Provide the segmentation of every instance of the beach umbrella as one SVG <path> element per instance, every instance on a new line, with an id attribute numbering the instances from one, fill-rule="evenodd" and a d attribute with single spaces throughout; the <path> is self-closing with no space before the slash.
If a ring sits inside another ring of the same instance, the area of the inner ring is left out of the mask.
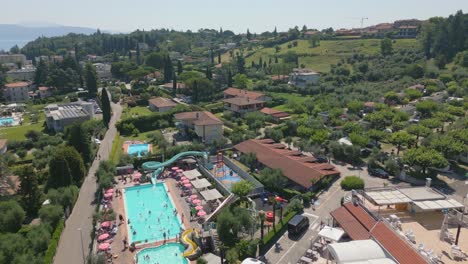
<path id="1" fill-rule="evenodd" d="M 187 184 L 191 182 L 187 179 L 182 181 L 183 184 Z"/>
<path id="2" fill-rule="evenodd" d="M 108 189 L 104 192 L 107 193 L 113 193 L 114 191 L 115 190 L 111 188 L 109 189 Z"/>
<path id="3" fill-rule="evenodd" d="M 102 222 L 100 225 L 100 227 L 104 227 L 105 228 L 110 227 L 111 223 L 112 225 L 111 221 L 104 221 L 106 222 Z"/>
<path id="4" fill-rule="evenodd" d="M 181 176 L 181 181 L 188 180 L 188 178 L 184 176 L 182 178 Z"/>
<path id="5" fill-rule="evenodd" d="M 203 211 L 200 211 L 196 214 L 201 217 L 206 216 L 206 212 L 202 210 Z"/>
<path id="6" fill-rule="evenodd" d="M 173 172 L 174 171 L 176 171 L 180 168 L 176 167 L 172 167 Z"/>
<path id="7" fill-rule="evenodd" d="M 195 204 L 200 205 L 201 204 L 201 200 L 197 199 L 194 199 L 192 202 Z"/>
<path id="8" fill-rule="evenodd" d="M 200 205 L 199 205 L 194 208 L 198 211 L 205 209 L 204 208 L 204 207 Z"/>
<path id="9" fill-rule="evenodd" d="M 196 194 L 194 194 L 190 196 L 190 199 L 197 199 L 198 198 Z"/>
<path id="10" fill-rule="evenodd" d="M 135 177 L 141 177 L 142 175 L 140 172 L 136 171 L 135 171 L 132 176 Z"/>
<path id="11" fill-rule="evenodd" d="M 111 198 L 112 198 L 113 194 L 111 193 L 107 193 L 103 196 L 108 199 Z"/>
<path id="12" fill-rule="evenodd" d="M 189 183 L 185 184 L 184 183 L 184 187 L 188 188 L 192 188 L 192 185 Z"/>
<path id="13" fill-rule="evenodd" d="M 99 243 L 98 249 L 102 251 L 108 250 L 110 248 L 110 244 L 108 243 L 101 243 L 100 245 Z"/>
<path id="14" fill-rule="evenodd" d="M 109 238 L 109 234 L 107 233 L 103 233 L 105 234 L 101 234 L 98 238 L 98 241 L 107 240 L 105 239 Z"/>

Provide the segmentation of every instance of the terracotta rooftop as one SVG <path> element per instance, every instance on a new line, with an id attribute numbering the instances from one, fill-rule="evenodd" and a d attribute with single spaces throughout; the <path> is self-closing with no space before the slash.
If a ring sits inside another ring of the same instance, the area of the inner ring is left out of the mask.
<path id="1" fill-rule="evenodd" d="M 341 228 L 348 234 L 351 239 L 356 240 L 362 240 L 369 239 L 370 235 L 368 231 L 345 207 L 341 207 L 336 209 L 330 213 L 333 218 L 337 221 Z"/>
<path id="2" fill-rule="evenodd" d="M 287 178 L 305 188 L 309 188 L 312 186 L 311 179 L 319 180 L 326 176 L 335 175 L 339 175 L 339 171 L 334 168 L 332 170 L 328 169 L 323 169 L 321 163 L 311 163 L 308 156 L 302 155 L 296 151 L 287 150 L 285 145 L 277 143 L 270 139 L 265 139 L 259 140 L 251 139 L 235 145 L 234 148 L 244 153 L 255 153 L 258 160 L 260 162 L 266 166 L 271 168 L 280 169 Z"/>
<path id="3" fill-rule="evenodd" d="M 365 101 L 364 106 L 369 107 L 374 107 L 375 105 L 375 103 L 370 101 L 367 102 L 366 103 Z"/>
<path id="4" fill-rule="evenodd" d="M 43 86 L 39 87 L 38 86 L 38 90 L 43 91 L 48 91 L 49 89 L 49 87 Z"/>
<path id="5" fill-rule="evenodd" d="M 170 83 L 166 83 L 162 85 L 162 86 L 167 89 L 171 89 L 173 88 L 173 84 L 171 81 Z M 177 82 L 177 89 L 185 89 L 186 87 L 184 83 L 181 83 Z"/>
<path id="6" fill-rule="evenodd" d="M 377 221 L 366 211 L 360 206 L 352 203 L 347 203 L 343 205 L 367 230 L 371 230 L 374 225 L 375 225 Z"/>
<path id="7" fill-rule="evenodd" d="M 255 104 L 264 103 L 264 101 L 256 100 L 257 99 L 252 99 L 248 97 L 235 97 L 231 98 L 223 99 L 223 102 L 239 106 L 251 105 Z"/>
<path id="8" fill-rule="evenodd" d="M 264 114 L 269 115 L 274 117 L 279 118 L 289 117 L 291 115 L 285 112 L 270 108 L 266 107 L 265 107 L 259 111 L 263 113 Z"/>
<path id="9" fill-rule="evenodd" d="M 244 97 L 252 99 L 258 99 L 261 97 L 265 96 L 265 94 L 259 92 L 249 91 L 247 90 L 230 87 L 223 91 L 224 95 L 226 95 L 234 97 Z"/>
<path id="10" fill-rule="evenodd" d="M 222 121 L 213 114 L 211 112 L 205 111 L 196 111 L 192 112 L 186 112 L 178 113 L 174 115 L 175 119 L 185 121 L 192 121 L 196 125 L 208 125 L 223 124 Z"/>
<path id="11" fill-rule="evenodd" d="M 13 83 L 5 84 L 5 87 L 8 88 L 17 88 L 29 86 L 29 83 L 27 82 L 17 82 Z"/>
<path id="12" fill-rule="evenodd" d="M 157 98 L 153 98 L 149 100 L 148 100 L 150 104 L 152 104 L 157 107 L 159 108 L 166 107 L 173 107 L 177 106 L 177 103 L 174 102 L 170 99 L 162 97 L 155 97 Z"/>

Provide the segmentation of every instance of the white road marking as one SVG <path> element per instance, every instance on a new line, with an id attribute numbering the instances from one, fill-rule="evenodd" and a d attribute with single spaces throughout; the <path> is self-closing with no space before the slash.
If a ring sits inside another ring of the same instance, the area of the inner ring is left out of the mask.
<path id="1" fill-rule="evenodd" d="M 315 230 L 318 226 L 320 224 L 316 223 L 309 228 L 311 230 Z"/>
<path id="2" fill-rule="evenodd" d="M 320 217 L 319 216 L 305 212 L 302 214 L 316 219 Z"/>

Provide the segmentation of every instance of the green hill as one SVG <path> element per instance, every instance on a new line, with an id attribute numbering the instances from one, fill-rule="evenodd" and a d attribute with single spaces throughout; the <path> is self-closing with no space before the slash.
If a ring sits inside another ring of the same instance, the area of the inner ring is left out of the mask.
<path id="1" fill-rule="evenodd" d="M 322 72 L 328 72 L 330 69 L 330 64 L 335 64 L 343 58 L 349 57 L 355 53 L 368 54 L 366 55 L 378 54 L 380 51 L 380 39 L 354 39 L 352 40 L 324 40 L 320 41 L 320 46 L 316 47 L 311 47 L 308 40 L 297 40 L 299 44 L 295 47 L 288 48 L 288 44 L 292 44 L 292 41 L 280 45 L 281 49 L 278 54 L 280 55 L 290 51 L 295 51 L 299 56 L 299 64 L 303 64 L 308 68 Z M 244 54 L 246 58 L 246 64 L 250 65 L 253 60 L 257 64 L 260 58 L 261 56 L 264 61 L 268 61 L 271 57 L 273 61 L 276 53 L 274 47 L 270 48 L 264 48 L 260 46 L 251 50 L 244 50 Z M 416 39 L 396 39 L 393 44 L 393 49 L 396 51 L 403 49 L 415 48 L 419 45 Z M 222 61 L 229 61 L 230 59 L 229 51 L 222 56 Z M 234 54 L 240 50 L 236 49 L 234 53 Z"/>

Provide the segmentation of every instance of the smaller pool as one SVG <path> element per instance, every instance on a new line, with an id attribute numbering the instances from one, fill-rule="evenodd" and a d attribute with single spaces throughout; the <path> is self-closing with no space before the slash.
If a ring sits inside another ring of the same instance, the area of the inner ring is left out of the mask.
<path id="1" fill-rule="evenodd" d="M 10 117 L 6 117 L 8 118 L 0 118 L 0 126 L 2 126 L 13 125 L 15 122 L 14 118 Z"/>
<path id="2" fill-rule="evenodd" d="M 169 243 L 158 247 L 148 248 L 141 250 L 136 256 L 138 264 L 187 264 L 189 263 L 187 259 L 183 257 L 183 253 L 185 249 L 183 245 L 178 243 Z"/>
<path id="3" fill-rule="evenodd" d="M 149 151 L 149 144 L 132 144 L 128 146 L 127 153 L 128 154 L 133 156 L 134 155 L 140 157 L 147 154 Z"/>
<path id="4" fill-rule="evenodd" d="M 214 165 L 214 173 L 217 178 L 230 190 L 231 190 L 232 184 L 241 180 L 240 176 L 233 170 L 225 164 L 224 163 L 222 167 L 217 167 L 217 165 Z"/>

